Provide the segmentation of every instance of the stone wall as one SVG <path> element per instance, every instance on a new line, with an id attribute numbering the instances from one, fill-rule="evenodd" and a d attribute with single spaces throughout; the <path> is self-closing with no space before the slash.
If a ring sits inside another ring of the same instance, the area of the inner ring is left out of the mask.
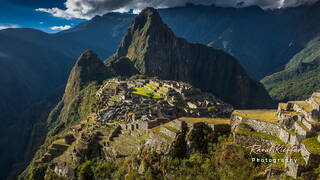
<path id="1" fill-rule="evenodd" d="M 251 119 L 245 118 L 238 116 L 234 116 L 233 118 L 232 116 L 232 121 L 231 128 L 234 129 L 239 125 L 242 123 L 244 123 L 248 125 L 254 130 L 256 131 L 256 132 L 269 134 L 273 136 L 279 137 L 281 129 L 282 128 L 275 124 L 268 122 Z"/>
<path id="2" fill-rule="evenodd" d="M 247 147 L 251 146 L 255 144 L 267 145 L 271 145 L 275 144 L 275 142 L 255 136 L 248 135 L 244 134 L 234 134 L 234 138 L 236 143 L 239 144 L 240 144 L 245 147 Z"/>
<path id="3" fill-rule="evenodd" d="M 320 109 L 320 105 L 316 102 L 315 101 L 313 98 L 311 98 L 307 100 L 308 103 L 312 105 L 313 108 L 319 111 Z"/>
<path id="4" fill-rule="evenodd" d="M 146 142 L 145 145 L 149 147 L 154 151 L 158 153 L 162 153 L 166 154 L 170 152 L 169 151 L 171 147 L 172 141 L 171 141 L 164 137 L 159 135 L 158 133 L 155 133 L 151 130 L 148 131 L 149 137 Z"/>
<path id="5" fill-rule="evenodd" d="M 287 144 L 288 143 L 290 142 L 291 134 L 285 130 L 281 128 L 280 130 L 279 137 L 280 140 Z"/>
<path id="6" fill-rule="evenodd" d="M 290 137 L 289 144 L 294 145 L 299 145 L 300 143 L 298 138 L 297 135 L 290 135 Z"/>
<path id="7" fill-rule="evenodd" d="M 301 154 L 303 157 L 306 163 L 309 168 L 315 168 L 319 167 L 320 157 L 320 155 L 314 154 L 308 151 L 305 145 L 303 144 L 302 143 L 300 147 L 301 149 Z"/>
<path id="8" fill-rule="evenodd" d="M 294 126 L 297 133 L 299 135 L 302 137 L 304 137 L 304 140 L 307 134 L 307 130 L 306 130 L 303 128 L 296 122 Z"/>
<path id="9" fill-rule="evenodd" d="M 295 111 L 304 115 L 305 118 L 309 121 L 313 121 L 310 113 L 303 109 L 303 108 L 296 104 L 295 103 L 293 107 L 294 111 Z"/>
<path id="10" fill-rule="evenodd" d="M 286 173 L 287 175 L 292 177 L 294 178 L 298 178 L 300 176 L 304 169 L 304 166 L 300 164 L 297 164 L 291 161 L 287 161 L 289 162 L 285 162 Z"/>
<path id="11" fill-rule="evenodd" d="M 165 127 L 161 126 L 160 128 L 160 132 L 172 138 L 176 138 L 178 134 L 177 132 L 174 132 L 170 130 Z"/>
<path id="12" fill-rule="evenodd" d="M 183 121 L 178 120 L 174 120 L 171 122 L 171 126 L 181 131 L 183 129 L 183 125 L 184 126 L 188 124 Z"/>

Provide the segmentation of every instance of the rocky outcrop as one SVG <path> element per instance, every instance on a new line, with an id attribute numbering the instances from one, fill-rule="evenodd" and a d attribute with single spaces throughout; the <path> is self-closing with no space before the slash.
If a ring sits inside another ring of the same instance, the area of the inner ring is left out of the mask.
<path id="1" fill-rule="evenodd" d="M 130 60 L 133 64 L 134 68 L 140 73 L 150 76 L 156 76 L 165 79 L 188 82 L 204 91 L 208 91 L 217 95 L 227 102 L 231 103 L 238 107 L 270 107 L 272 101 L 263 86 L 258 82 L 251 80 L 238 62 L 231 56 L 226 53 L 204 45 L 189 43 L 185 40 L 181 38 L 176 38 L 174 34 L 166 24 L 164 24 L 157 11 L 152 8 L 147 8 L 140 13 L 133 22 L 127 33 L 123 39 L 118 50 L 107 62 L 112 69 L 119 69 L 112 65 L 119 61 Z M 133 69 L 128 67 L 124 69 Z"/>

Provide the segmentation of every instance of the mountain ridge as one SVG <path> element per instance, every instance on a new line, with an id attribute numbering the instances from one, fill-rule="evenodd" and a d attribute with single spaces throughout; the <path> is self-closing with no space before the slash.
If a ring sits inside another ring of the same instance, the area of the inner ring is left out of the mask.
<path id="1" fill-rule="evenodd" d="M 116 53 L 107 60 L 113 62 L 120 58 L 125 57 L 132 62 L 137 71 L 148 76 L 156 76 L 164 79 L 188 82 L 205 91 L 212 92 L 223 99 L 232 104 L 241 108 L 247 107 L 254 107 L 256 98 L 265 103 L 266 107 L 271 106 L 272 102 L 262 85 L 250 79 L 247 75 L 245 71 L 237 61 L 231 56 L 220 50 L 216 50 L 210 47 L 196 43 L 188 43 L 184 38 L 177 38 L 169 27 L 164 23 L 156 10 L 152 8 L 145 8 L 136 18 L 131 25 L 127 33 L 124 37 Z M 257 97 L 252 93 L 254 88 Z M 239 91 L 234 91 L 236 89 Z"/>

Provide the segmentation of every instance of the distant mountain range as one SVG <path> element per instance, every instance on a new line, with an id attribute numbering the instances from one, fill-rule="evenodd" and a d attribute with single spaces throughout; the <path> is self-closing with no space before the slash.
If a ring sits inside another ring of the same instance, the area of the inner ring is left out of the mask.
<path id="1" fill-rule="evenodd" d="M 306 97 L 318 88 L 317 59 L 317 53 L 308 53 L 312 50 L 316 52 L 318 34 L 320 30 L 318 22 L 320 18 L 320 2 L 311 6 L 305 6 L 269 11 L 265 11 L 257 7 L 251 7 L 238 9 L 232 8 L 222 8 L 211 6 L 201 6 L 189 5 L 185 7 L 162 9 L 159 12 L 163 20 L 178 37 L 183 37 L 190 42 L 206 44 L 218 49 L 224 50 L 236 58 L 252 78 L 258 80 L 286 68 L 284 71 L 261 80 L 275 99 L 280 100 L 293 98 L 297 99 Z M 101 59 L 105 59 L 114 53 L 132 21 L 137 15 L 115 13 L 110 13 L 103 16 L 98 16 L 89 21 L 82 23 L 71 29 L 55 34 L 49 34 L 33 29 L 8 29 L 0 31 L 0 118 L 2 123 L 0 143 L 8 148 L 0 152 L 1 166 L 6 171 L 6 167 L 16 161 L 15 155 L 11 155 L 11 149 L 22 150 L 22 145 L 8 145 L 10 141 L 7 135 L 18 136 L 16 132 L 23 129 L 24 120 L 21 114 L 33 104 L 54 93 L 66 84 L 68 75 L 75 60 L 83 51 L 90 49 L 97 53 Z M 312 84 L 300 84 L 304 89 L 289 85 L 298 82 L 308 82 L 311 76 Z M 290 94 L 295 89 L 296 93 Z M 17 142 L 22 141 L 17 138 Z"/>

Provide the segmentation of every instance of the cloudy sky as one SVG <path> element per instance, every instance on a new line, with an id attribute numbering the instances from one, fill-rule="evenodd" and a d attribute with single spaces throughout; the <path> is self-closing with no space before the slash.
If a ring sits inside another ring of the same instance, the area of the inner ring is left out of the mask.
<path id="1" fill-rule="evenodd" d="M 126 12 L 133 8 L 137 12 L 146 7 L 165 8 L 169 7 L 184 6 L 187 2 L 197 4 L 222 6 L 223 7 L 243 7 L 256 5 L 264 9 L 275 9 L 298 6 L 304 4 L 310 4 L 319 0 L 0 0 L 0 10 L 1 14 L 0 19 L 0 29 L 11 27 L 28 27 L 37 28 L 49 32 L 55 32 L 71 28 L 72 26 L 89 19 L 97 15 L 101 15 L 110 12 Z"/>
<path id="2" fill-rule="evenodd" d="M 287 7 L 298 6 L 302 4 L 312 3 L 318 0 L 67 0 L 64 4 L 65 8 L 52 7 L 54 8 L 38 8 L 37 11 L 44 12 L 51 14 L 56 17 L 70 19 L 74 18 L 89 19 L 96 15 L 100 15 L 113 11 L 124 12 L 130 9 L 140 10 L 146 7 L 166 8 L 169 7 L 182 6 L 189 2 L 190 3 L 208 5 L 214 5 L 226 7 L 239 7 L 241 4 L 241 7 L 256 5 L 264 9 L 275 9 Z"/>

